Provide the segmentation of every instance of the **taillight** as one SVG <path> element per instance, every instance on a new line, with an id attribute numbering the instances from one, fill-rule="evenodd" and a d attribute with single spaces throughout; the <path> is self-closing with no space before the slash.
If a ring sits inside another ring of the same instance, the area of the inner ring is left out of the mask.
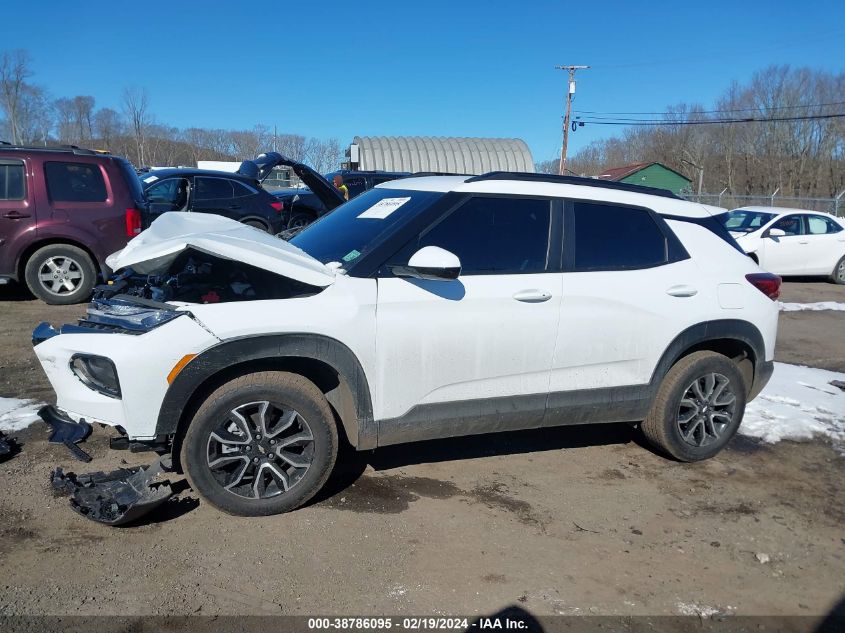
<path id="1" fill-rule="evenodd" d="M 280 201 L 270 202 L 270 206 L 279 213 L 281 213 L 282 212 L 284 207 L 283 202 Z"/>
<path id="2" fill-rule="evenodd" d="M 769 298 L 775 300 L 779 298 L 782 279 L 780 276 L 770 273 L 753 273 L 746 275 L 746 279 L 756 288 Z"/>
<path id="3" fill-rule="evenodd" d="M 127 208 L 125 216 L 126 232 L 127 237 L 131 238 L 139 234 L 142 229 L 142 220 L 141 211 L 135 208 Z"/>

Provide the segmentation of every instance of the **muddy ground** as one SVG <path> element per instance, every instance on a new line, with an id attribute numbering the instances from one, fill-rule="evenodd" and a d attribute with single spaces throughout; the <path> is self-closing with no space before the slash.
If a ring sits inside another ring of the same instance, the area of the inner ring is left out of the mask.
<path id="1" fill-rule="evenodd" d="M 423 443 L 344 457 L 326 492 L 308 507 L 290 514 L 260 519 L 230 518 L 202 502 L 176 478 L 180 497 L 143 526 L 110 529 L 72 513 L 66 499 L 52 498 L 47 478 L 55 466 L 82 472 L 150 461 L 149 456 L 108 451 L 108 430 L 97 429 L 84 446 L 96 459 L 89 466 L 73 460 L 63 448 L 46 445 L 43 427 L 36 425 L 17 435 L 23 450 L 0 466 L 0 614 L 488 614 L 512 605 L 534 614 L 670 614 L 719 611 L 730 614 L 825 615 L 845 594 L 845 459 L 823 441 L 765 446 L 740 437 L 713 461 L 689 465 L 670 462 L 638 444 L 637 434 L 625 425 L 552 429 Z M 82 312 L 81 307 L 48 307 L 13 288 L 0 288 L 0 395 L 51 400 L 52 394 L 30 350 L 29 335 L 37 321 L 66 322 Z M 777 360 L 845 371 L 845 312 L 782 314 Z M 786 283 L 783 301 L 845 301 L 845 288 L 823 283 Z"/>

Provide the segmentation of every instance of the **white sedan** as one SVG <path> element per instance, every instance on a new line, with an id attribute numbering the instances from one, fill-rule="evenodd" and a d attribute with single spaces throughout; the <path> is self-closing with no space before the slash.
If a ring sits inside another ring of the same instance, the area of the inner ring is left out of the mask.
<path id="1" fill-rule="evenodd" d="M 835 283 L 845 284 L 845 220 L 823 213 L 806 210 L 750 206 L 736 209 L 718 217 L 740 246 L 764 269 L 782 276 L 825 276 Z"/>

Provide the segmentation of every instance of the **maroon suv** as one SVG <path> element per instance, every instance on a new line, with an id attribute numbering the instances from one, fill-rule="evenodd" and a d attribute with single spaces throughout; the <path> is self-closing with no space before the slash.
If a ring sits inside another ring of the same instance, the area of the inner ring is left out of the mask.
<path id="1" fill-rule="evenodd" d="M 145 205 L 143 191 L 134 169 L 126 159 L 75 147 L 49 148 L 21 147 L 0 143 L 0 284 L 24 280 L 31 292 L 49 304 L 71 304 L 88 299 L 109 254 L 123 247 L 129 239 L 140 232 Z"/>

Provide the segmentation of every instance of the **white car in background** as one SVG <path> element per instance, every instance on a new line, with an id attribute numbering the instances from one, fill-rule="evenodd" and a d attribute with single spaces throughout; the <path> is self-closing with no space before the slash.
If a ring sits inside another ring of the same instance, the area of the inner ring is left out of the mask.
<path id="1" fill-rule="evenodd" d="M 825 276 L 835 283 L 845 284 L 845 221 L 830 214 L 798 209 L 749 206 L 731 211 L 718 217 L 740 246 L 764 269 L 776 274 L 786 276 Z"/>

